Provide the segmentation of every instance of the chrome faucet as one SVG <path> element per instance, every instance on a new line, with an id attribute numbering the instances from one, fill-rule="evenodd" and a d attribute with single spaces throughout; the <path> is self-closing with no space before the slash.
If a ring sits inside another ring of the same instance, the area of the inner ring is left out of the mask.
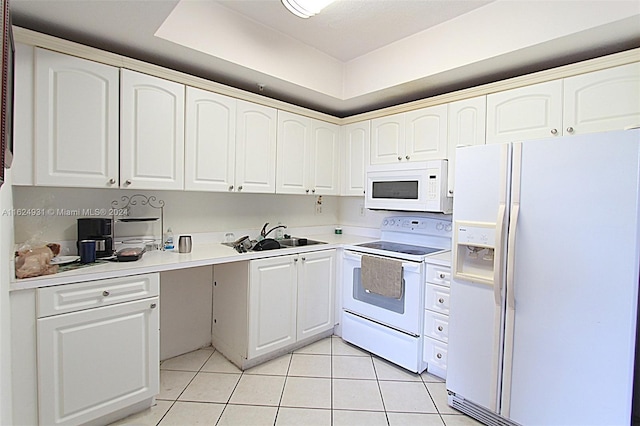
<path id="1" fill-rule="evenodd" d="M 267 231 L 266 230 L 267 227 L 269 223 L 267 223 L 269 222 L 265 223 L 261 230 L 260 234 L 262 238 L 266 238 L 268 234 L 269 234 L 273 231 L 279 228 L 287 228 L 287 226 L 285 225 L 278 225 L 274 227 Z"/>

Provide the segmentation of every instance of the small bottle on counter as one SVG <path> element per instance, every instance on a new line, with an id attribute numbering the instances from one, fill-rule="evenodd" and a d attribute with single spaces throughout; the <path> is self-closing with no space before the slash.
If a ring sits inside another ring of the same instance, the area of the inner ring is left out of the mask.
<path id="1" fill-rule="evenodd" d="M 164 249 L 167 250 L 173 250 L 175 246 L 174 245 L 174 236 L 171 228 L 168 228 L 166 234 L 165 233 L 164 245 Z"/>
<path id="2" fill-rule="evenodd" d="M 278 240 L 282 240 L 284 237 L 284 233 L 283 228 L 277 228 L 275 232 L 275 239 Z M 282 226 L 281 222 L 278 222 L 278 226 Z"/>

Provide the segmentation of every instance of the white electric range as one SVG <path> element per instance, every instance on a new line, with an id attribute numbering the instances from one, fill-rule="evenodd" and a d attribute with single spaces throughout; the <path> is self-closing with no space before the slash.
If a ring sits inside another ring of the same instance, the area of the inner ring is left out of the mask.
<path id="1" fill-rule="evenodd" d="M 393 216 L 384 219 L 381 226 L 381 240 L 347 247 L 344 252 L 342 332 L 342 338 L 349 342 L 413 372 L 421 373 L 427 366 L 422 357 L 422 334 L 426 281 L 425 262 L 429 257 L 451 249 L 451 236 L 452 228 L 450 219 L 442 219 L 407 216 Z M 364 289 L 361 278 L 361 266 L 362 256 L 372 256 L 396 260 L 402 263 L 402 289 L 400 298 L 387 297 Z"/>

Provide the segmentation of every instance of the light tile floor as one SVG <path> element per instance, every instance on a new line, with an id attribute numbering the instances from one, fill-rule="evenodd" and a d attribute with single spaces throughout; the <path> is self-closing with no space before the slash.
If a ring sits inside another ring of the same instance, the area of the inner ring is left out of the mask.
<path id="1" fill-rule="evenodd" d="M 322 340 L 296 351 L 242 372 L 212 348 L 203 349 L 161 362 L 161 389 L 156 406 L 120 421 L 113 425 L 219 425 L 298 425 L 340 425 L 393 426 L 397 425 L 452 426 L 481 425 L 479 423 L 448 406 L 445 384 L 441 379 L 427 373 L 413 374 L 345 342 L 336 335 Z"/>

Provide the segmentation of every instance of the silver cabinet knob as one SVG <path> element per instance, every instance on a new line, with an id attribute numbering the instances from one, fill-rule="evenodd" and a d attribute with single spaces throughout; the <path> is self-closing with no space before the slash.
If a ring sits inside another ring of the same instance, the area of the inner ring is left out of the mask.
<path id="1" fill-rule="evenodd" d="M 439 298 L 438 301 L 439 303 L 443 304 L 444 303 L 444 299 L 443 298 Z"/>
<path id="2" fill-rule="evenodd" d="M 405 160 L 410 160 L 410 156 L 408 155 L 404 157 L 407 159 Z"/>
<path id="3" fill-rule="evenodd" d="M 105 290 L 105 292 L 104 290 L 102 294 L 105 298 L 106 297 L 110 295 L 110 292 Z"/>
<path id="4" fill-rule="evenodd" d="M 451 195 L 455 194 L 454 193 L 454 191 L 452 190 L 448 190 L 448 193 Z"/>
<path id="5" fill-rule="evenodd" d="M 132 183 L 132 181 L 128 179 L 125 181 L 125 185 L 131 185 Z"/>
<path id="6" fill-rule="evenodd" d="M 306 261 L 306 257 L 302 257 L 302 260 L 303 262 Z"/>
<path id="7" fill-rule="evenodd" d="M 445 274 L 441 273 L 440 272 L 439 277 L 440 279 L 444 279 L 445 278 Z"/>
<path id="8" fill-rule="evenodd" d="M 116 182 L 117 181 L 113 178 L 112 178 L 107 182 L 111 185 L 114 185 Z"/>
<path id="9" fill-rule="evenodd" d="M 157 304 L 156 303 L 152 303 L 150 306 L 151 309 L 155 309 L 157 306 Z"/>
<path id="10" fill-rule="evenodd" d="M 313 188 L 311 192 L 314 193 L 317 191 L 314 189 Z"/>
<path id="11" fill-rule="evenodd" d="M 403 159 L 401 158 L 403 157 L 399 156 L 397 157 L 398 161 L 401 161 Z"/>
<path id="12" fill-rule="evenodd" d="M 574 128 L 570 126 L 571 127 L 567 127 L 566 131 L 568 132 L 566 133 L 574 133 Z"/>
<path id="13" fill-rule="evenodd" d="M 439 326 L 437 327 L 438 331 L 443 331 L 443 327 L 441 326 Z"/>
<path id="14" fill-rule="evenodd" d="M 442 354 L 440 353 L 439 353 L 435 356 L 439 359 L 443 358 L 442 357 Z"/>
<path id="15" fill-rule="evenodd" d="M 557 129 L 553 128 L 555 129 L 551 129 L 551 131 L 550 131 L 552 135 L 556 135 L 558 133 Z"/>
<path id="16" fill-rule="evenodd" d="M 298 262 L 298 258 L 296 258 L 298 257 L 294 258 L 294 262 Z"/>
<path id="17" fill-rule="evenodd" d="M 243 187 L 241 184 L 238 188 L 238 191 L 240 191 L 244 188 Z"/>
<path id="18" fill-rule="evenodd" d="M 234 185 L 230 185 L 228 189 L 230 191 L 232 191 L 234 187 Z"/>
<path id="19" fill-rule="evenodd" d="M 309 189 L 306 189 L 305 192 L 308 193 L 309 193 Z"/>

